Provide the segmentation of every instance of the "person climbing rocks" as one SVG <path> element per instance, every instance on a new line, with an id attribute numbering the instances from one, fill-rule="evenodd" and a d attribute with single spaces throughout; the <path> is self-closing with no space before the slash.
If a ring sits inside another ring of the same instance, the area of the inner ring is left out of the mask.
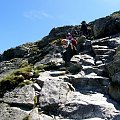
<path id="1" fill-rule="evenodd" d="M 82 24 L 80 29 L 81 35 L 83 35 L 87 37 L 88 33 L 86 21 L 82 21 L 81 24 Z"/>
<path id="2" fill-rule="evenodd" d="M 71 33 L 68 33 L 66 37 L 67 42 L 68 40 L 66 47 L 63 53 L 62 52 L 62 57 L 65 62 L 65 65 L 67 65 L 70 61 L 74 54 L 75 56 L 77 53 L 77 47 L 76 49 L 77 44 L 77 40 L 74 38 L 73 37 Z M 64 42 L 64 40 L 63 38 L 62 44 L 63 43 L 65 43 L 66 44 L 66 42 Z"/>
<path id="3" fill-rule="evenodd" d="M 65 66 L 69 64 L 70 61 L 73 56 L 73 50 L 72 43 L 69 43 L 69 44 L 65 51 L 63 52 L 62 57 L 65 62 Z"/>
<path id="4" fill-rule="evenodd" d="M 68 32 L 66 36 L 66 40 L 68 41 L 68 46 L 69 44 L 70 42 L 71 44 L 71 41 L 73 38 L 72 34 L 69 32 Z"/>
<path id="5" fill-rule="evenodd" d="M 61 45 L 68 47 L 68 46 L 71 42 L 71 41 L 73 38 L 71 33 L 69 31 L 66 36 L 66 39 L 61 39 Z"/>
<path id="6" fill-rule="evenodd" d="M 78 37 L 79 36 L 79 32 L 77 26 L 76 26 L 72 28 L 72 32 L 71 32 L 73 36 L 74 37 Z"/>

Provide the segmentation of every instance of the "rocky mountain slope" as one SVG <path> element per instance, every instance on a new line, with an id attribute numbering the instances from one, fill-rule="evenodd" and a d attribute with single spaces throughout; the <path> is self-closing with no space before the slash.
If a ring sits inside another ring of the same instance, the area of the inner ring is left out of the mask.
<path id="1" fill-rule="evenodd" d="M 91 40 L 87 39 L 84 45 L 84 49 L 81 50 L 78 55 L 74 55 L 71 59 L 70 63 L 66 67 L 62 57 L 62 53 L 64 50 L 63 46 L 60 43 L 60 39 L 65 38 L 66 32 L 69 31 L 80 30 L 80 26 L 65 26 L 52 29 L 48 36 L 44 37 L 42 40 L 31 43 L 27 43 L 17 47 L 9 49 L 3 52 L 0 56 L 0 120 L 66 120 L 82 120 L 80 119 L 89 120 L 120 120 L 120 103 L 119 105 L 120 97 L 120 82 L 119 78 L 120 74 L 120 46 L 120 10 L 106 17 L 98 19 L 88 24 L 91 28 Z"/>

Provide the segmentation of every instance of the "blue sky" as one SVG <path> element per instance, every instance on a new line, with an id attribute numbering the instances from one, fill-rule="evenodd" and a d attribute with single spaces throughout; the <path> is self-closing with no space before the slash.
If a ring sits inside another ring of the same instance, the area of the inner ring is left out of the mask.
<path id="1" fill-rule="evenodd" d="M 0 43 L 1 41 L 0 48 L 0 53 L 12 47 L 15 47 L 22 44 L 29 42 L 34 42 L 41 39 L 42 38 L 49 33 L 52 28 L 67 25 L 78 25 L 80 24 L 82 20 L 86 20 L 88 22 L 92 21 L 98 18 L 107 16 L 116 11 L 120 10 L 120 0 L 0 0 L 0 16 L 1 14 L 0 21 Z"/>

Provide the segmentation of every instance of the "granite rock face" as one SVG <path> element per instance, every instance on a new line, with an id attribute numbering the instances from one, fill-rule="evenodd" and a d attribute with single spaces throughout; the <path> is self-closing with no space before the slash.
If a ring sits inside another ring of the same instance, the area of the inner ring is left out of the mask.
<path id="1" fill-rule="evenodd" d="M 104 37 L 112 35 L 119 33 L 120 29 L 120 11 L 114 13 L 109 16 L 99 19 L 95 20 L 94 23 L 93 29 L 95 37 L 97 38 Z"/>
<path id="2" fill-rule="evenodd" d="M 120 47 L 118 47 L 116 51 L 116 53 L 112 62 L 107 65 L 107 66 L 109 73 L 109 74 L 111 78 L 111 84 L 109 88 L 109 93 L 111 96 L 111 98 L 112 96 L 115 100 L 120 101 L 120 91 L 119 93 L 120 87 L 120 78 L 119 80 L 120 76 L 120 60 L 119 55 L 120 57 L 119 53 L 119 49 Z"/>

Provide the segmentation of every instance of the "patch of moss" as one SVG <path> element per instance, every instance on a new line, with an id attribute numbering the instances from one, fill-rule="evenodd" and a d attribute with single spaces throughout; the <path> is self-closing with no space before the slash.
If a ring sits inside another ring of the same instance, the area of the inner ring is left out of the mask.
<path id="1" fill-rule="evenodd" d="M 2 97 L 6 91 L 8 91 L 12 90 L 16 87 L 22 82 L 26 79 L 30 79 L 29 74 L 31 72 L 32 68 L 32 66 L 26 66 L 26 67 L 18 69 L 8 74 L 2 78 L 0 80 L 0 89 L 1 87 L 0 92 L 0 97 Z"/>
<path id="2" fill-rule="evenodd" d="M 18 75 L 16 76 L 20 75 L 24 75 L 22 76 L 26 79 L 29 79 L 29 77 L 30 79 L 29 74 L 32 70 L 32 66 L 30 65 L 27 66 L 19 69 L 18 69 L 13 72 L 13 75 Z"/>
<path id="3" fill-rule="evenodd" d="M 22 60 L 22 61 L 19 66 L 21 68 L 28 66 L 28 61 L 26 60 Z"/>
<path id="4" fill-rule="evenodd" d="M 34 70 L 34 78 L 40 77 L 39 76 L 39 72 L 40 74 L 41 70 Z"/>
<path id="5" fill-rule="evenodd" d="M 35 108 L 37 104 L 37 96 L 35 96 L 34 99 L 34 103 L 33 108 Z"/>
<path id="6" fill-rule="evenodd" d="M 23 120 L 30 120 L 30 116 L 29 115 L 25 117 L 24 116 Z"/>
<path id="7" fill-rule="evenodd" d="M 37 66 L 33 69 L 36 71 L 40 71 L 46 69 L 48 66 L 49 65 L 41 64 Z"/>
<path id="8" fill-rule="evenodd" d="M 59 71 L 66 71 L 66 67 L 61 67 L 60 66 Z"/>
<path id="9" fill-rule="evenodd" d="M 45 64 L 41 64 L 35 67 L 34 70 L 35 71 L 39 73 L 40 72 L 44 70 L 58 70 L 59 69 L 59 65 L 58 67 L 55 63 L 52 63 L 47 65 Z"/>
<path id="10" fill-rule="evenodd" d="M 33 82 L 29 80 L 25 80 L 17 85 L 20 87 L 25 87 L 23 86 L 28 85 L 32 83 Z"/>
<path id="11" fill-rule="evenodd" d="M 61 43 L 61 40 L 59 39 L 55 39 L 57 40 L 53 40 L 53 41 L 49 43 L 52 45 L 56 45 L 54 44 L 58 45 L 61 45 L 60 41 Z"/>

